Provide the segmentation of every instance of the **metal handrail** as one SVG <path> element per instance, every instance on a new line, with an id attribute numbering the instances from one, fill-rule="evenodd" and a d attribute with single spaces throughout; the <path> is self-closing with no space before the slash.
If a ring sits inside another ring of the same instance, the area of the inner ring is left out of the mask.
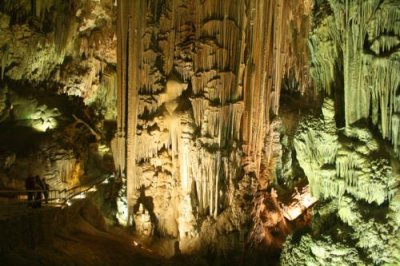
<path id="1" fill-rule="evenodd" d="M 50 205 L 55 205 L 63 207 L 68 206 L 68 202 L 76 197 L 81 194 L 87 192 L 97 185 L 105 181 L 109 176 L 105 176 L 100 179 L 95 181 L 95 182 L 77 186 L 67 189 L 57 190 L 53 189 L 49 190 L 43 190 L 38 189 L 30 190 L 0 190 L 0 199 L 8 199 L 4 202 L 0 201 L 0 207 L 4 206 L 8 207 L 7 210 L 7 214 L 10 215 L 12 207 L 20 206 L 28 204 L 28 193 L 43 193 L 48 192 L 48 196 L 47 200 L 42 198 L 40 200 L 32 199 L 31 202 L 40 202 L 42 203 L 47 201 Z M 31 208 L 25 208 L 23 212 L 25 212 Z"/>
<path id="2" fill-rule="evenodd" d="M 67 189 L 61 190 L 64 192 L 68 195 L 69 195 L 68 199 L 71 199 L 78 195 L 86 192 L 90 190 L 97 185 L 103 182 L 110 177 L 106 176 L 105 176 L 100 179 L 101 180 L 96 180 L 95 182 L 83 185 L 76 186 L 66 190 Z"/>

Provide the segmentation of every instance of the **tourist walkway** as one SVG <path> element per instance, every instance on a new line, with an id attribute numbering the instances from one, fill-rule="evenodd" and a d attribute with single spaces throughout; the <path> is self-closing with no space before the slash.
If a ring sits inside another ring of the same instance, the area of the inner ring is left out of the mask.
<path id="1" fill-rule="evenodd" d="M 48 204 L 43 197 L 41 201 L 41 207 L 37 208 L 33 208 L 28 205 L 28 200 L 27 193 L 30 192 L 36 193 L 40 192 L 43 196 L 44 190 L 0 190 L 0 219 L 6 219 L 12 217 L 19 216 L 23 214 L 27 214 L 44 210 L 51 208 L 63 208 L 71 205 L 74 201 L 86 198 L 90 194 L 97 190 L 96 186 L 104 182 L 107 182 L 108 176 L 105 176 L 88 184 L 76 186 L 69 189 L 59 190 L 49 190 Z"/>

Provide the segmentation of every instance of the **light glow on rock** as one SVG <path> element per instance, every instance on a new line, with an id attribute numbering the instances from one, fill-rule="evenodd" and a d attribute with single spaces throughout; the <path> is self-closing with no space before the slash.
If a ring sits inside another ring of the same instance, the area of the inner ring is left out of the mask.
<path id="1" fill-rule="evenodd" d="M 45 118 L 47 119 L 43 119 L 35 120 L 32 124 L 33 128 L 38 131 L 42 132 L 46 132 L 47 130 L 56 128 L 57 126 L 57 122 L 55 119 L 51 118 Z"/>

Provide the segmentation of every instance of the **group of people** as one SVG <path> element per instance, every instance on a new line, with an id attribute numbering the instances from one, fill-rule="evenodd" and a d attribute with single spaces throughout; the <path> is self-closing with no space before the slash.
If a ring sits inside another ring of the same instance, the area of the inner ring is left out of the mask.
<path id="1" fill-rule="evenodd" d="M 25 182 L 25 186 L 27 191 L 28 201 L 28 206 L 35 208 L 37 208 L 41 207 L 42 203 L 42 194 L 44 197 L 45 203 L 47 204 L 48 203 L 49 191 L 49 186 L 46 182 L 45 178 L 41 179 L 39 175 L 34 176 L 30 175 L 26 178 Z"/>

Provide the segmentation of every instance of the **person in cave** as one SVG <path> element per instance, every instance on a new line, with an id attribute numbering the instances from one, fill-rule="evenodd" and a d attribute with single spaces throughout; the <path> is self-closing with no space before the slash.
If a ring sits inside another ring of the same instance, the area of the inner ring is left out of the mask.
<path id="1" fill-rule="evenodd" d="M 25 186 L 27 193 L 28 201 L 28 205 L 29 207 L 33 206 L 33 202 L 34 194 L 33 190 L 35 189 L 35 180 L 33 176 L 32 175 L 28 175 L 28 176 L 25 180 Z"/>
<path id="2" fill-rule="evenodd" d="M 34 187 L 35 191 L 34 202 L 34 208 L 40 208 L 42 203 L 42 192 L 44 191 L 44 187 L 41 179 L 39 175 L 36 175 L 35 178 L 35 183 Z"/>
<path id="3" fill-rule="evenodd" d="M 43 191 L 45 202 L 45 204 L 48 204 L 49 192 L 49 185 L 46 181 L 44 177 L 42 180 Z"/>

